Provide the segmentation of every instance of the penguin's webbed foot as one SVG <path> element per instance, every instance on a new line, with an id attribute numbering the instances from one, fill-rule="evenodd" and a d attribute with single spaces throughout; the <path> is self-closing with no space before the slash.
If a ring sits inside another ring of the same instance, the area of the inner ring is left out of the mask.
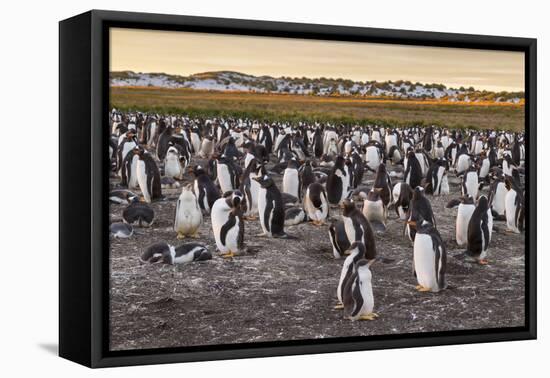
<path id="1" fill-rule="evenodd" d="M 417 291 L 422 292 L 429 292 L 431 289 L 427 287 L 425 287 L 421 285 L 418 285 L 415 287 Z"/>
<path id="2" fill-rule="evenodd" d="M 235 254 L 231 251 L 227 252 L 229 253 L 221 254 L 221 257 L 226 258 L 231 258 L 235 257 Z"/>
<path id="3" fill-rule="evenodd" d="M 335 309 L 343 309 L 344 307 L 343 303 L 339 303 L 335 305 L 334 308 Z"/>
<path id="4" fill-rule="evenodd" d="M 375 313 L 368 313 L 370 314 L 365 314 L 360 316 L 358 319 L 359 320 L 367 320 L 372 321 L 376 319 L 379 315 Z"/>
<path id="5" fill-rule="evenodd" d="M 199 231 L 196 231 L 189 237 L 194 238 L 199 238 L 200 236 L 198 232 Z"/>
<path id="6" fill-rule="evenodd" d="M 178 240 L 181 240 L 186 238 L 186 235 L 182 233 L 178 232 L 177 237 Z"/>
<path id="7" fill-rule="evenodd" d="M 479 259 L 478 262 L 480 265 L 488 265 L 489 263 L 490 262 L 486 259 Z"/>

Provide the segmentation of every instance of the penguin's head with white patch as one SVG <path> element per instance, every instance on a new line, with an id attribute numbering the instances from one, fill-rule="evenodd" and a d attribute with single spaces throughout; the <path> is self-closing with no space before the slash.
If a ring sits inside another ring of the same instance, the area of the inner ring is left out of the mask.
<path id="1" fill-rule="evenodd" d="M 296 158 L 292 157 L 288 162 L 288 163 L 287 167 L 293 169 L 297 169 L 299 168 L 299 164 Z"/>
<path id="2" fill-rule="evenodd" d="M 414 189 L 413 198 L 411 199 L 416 200 L 417 200 L 423 197 L 424 197 L 424 189 L 422 186 L 418 186 Z"/>
<path id="3" fill-rule="evenodd" d="M 369 201 L 376 202 L 381 200 L 381 199 L 380 195 L 383 189 L 381 188 L 372 188 L 368 194 L 366 200 Z"/>
<path id="4" fill-rule="evenodd" d="M 253 179 L 258 182 L 261 186 L 263 188 L 268 188 L 274 185 L 276 185 L 275 184 L 272 178 L 268 175 L 264 175 L 262 176 L 254 177 Z"/>
<path id="5" fill-rule="evenodd" d="M 242 192 L 238 190 L 232 190 L 234 191 L 229 191 L 223 194 L 224 199 L 225 198 L 227 205 L 231 208 L 236 209 L 234 208 L 239 208 L 244 198 Z"/>
<path id="6" fill-rule="evenodd" d="M 340 207 L 342 208 L 342 215 L 345 217 L 350 216 L 350 215 L 356 208 L 355 204 L 352 200 L 348 199 L 346 199 L 341 203 Z"/>

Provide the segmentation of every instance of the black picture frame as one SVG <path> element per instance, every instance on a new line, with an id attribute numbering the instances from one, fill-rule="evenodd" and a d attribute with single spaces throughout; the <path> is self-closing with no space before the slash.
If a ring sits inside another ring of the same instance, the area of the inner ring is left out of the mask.
<path id="1" fill-rule="evenodd" d="M 90 367 L 101 367 L 288 355 L 489 342 L 535 339 L 537 326 L 536 309 L 536 126 L 537 39 L 335 26 L 122 12 L 93 10 L 62 21 L 59 25 L 59 115 L 60 121 L 59 146 L 59 204 L 59 356 Z M 315 39 L 516 51 L 525 52 L 525 105 L 526 139 L 528 143 L 528 162 L 526 166 L 526 279 L 526 323 L 524 327 L 445 332 L 260 343 L 113 352 L 108 349 L 109 264 L 108 259 L 108 189 L 106 128 L 109 90 L 108 51 L 109 46 L 108 31 L 110 27 L 187 31 Z"/>

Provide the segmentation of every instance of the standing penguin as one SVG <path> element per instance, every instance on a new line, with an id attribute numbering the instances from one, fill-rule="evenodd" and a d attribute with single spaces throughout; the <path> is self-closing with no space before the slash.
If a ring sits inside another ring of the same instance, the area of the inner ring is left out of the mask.
<path id="1" fill-rule="evenodd" d="M 448 165 L 447 159 L 443 158 L 437 158 L 430 167 L 427 173 L 425 190 L 426 188 L 426 193 L 431 194 L 435 196 L 445 195 L 449 194 L 449 187 L 447 175 Z"/>
<path id="2" fill-rule="evenodd" d="M 488 263 L 487 258 L 487 251 L 492 237 L 493 219 L 487 198 L 485 196 L 481 196 L 478 201 L 478 203 L 471 217 L 468 227 L 468 242 L 466 254 L 471 257 L 477 260 L 480 264 L 484 265 Z"/>
<path id="3" fill-rule="evenodd" d="M 304 200 L 304 208 L 308 217 L 312 220 L 313 224 L 318 226 L 323 225 L 329 214 L 329 205 L 326 192 L 324 188 L 321 184 L 317 183 L 310 184 L 305 193 Z"/>
<path id="4" fill-rule="evenodd" d="M 214 145 L 212 136 L 208 135 L 207 136 L 203 138 L 199 152 L 198 156 L 201 158 L 206 159 L 210 159 L 214 151 Z"/>
<path id="5" fill-rule="evenodd" d="M 149 203 L 156 199 L 162 198 L 160 173 L 156 163 L 155 162 L 149 152 L 145 151 L 144 149 L 140 149 L 137 153 L 139 157 L 137 168 L 137 180 L 145 201 Z"/>
<path id="6" fill-rule="evenodd" d="M 174 178 L 178 180 L 183 180 L 183 173 L 184 169 L 180 162 L 180 156 L 179 152 L 176 147 L 170 146 L 167 151 L 165 156 L 164 163 L 164 176 Z"/>
<path id="7" fill-rule="evenodd" d="M 362 211 L 365 216 L 374 230 L 381 233 L 385 232 L 386 228 L 387 213 L 387 209 L 385 204 L 381 196 L 382 188 L 373 188 L 368 194 L 366 198 L 363 203 L 363 209 Z"/>
<path id="8" fill-rule="evenodd" d="M 213 205 L 211 215 L 212 227 L 217 247 L 223 257 L 227 258 L 236 256 L 244 252 L 244 223 L 241 212 L 241 203 L 243 196 L 241 192 L 237 190 L 226 194 L 226 196 L 217 200 Z"/>
<path id="9" fill-rule="evenodd" d="M 261 185 L 258 195 L 258 206 L 260 222 L 263 234 L 269 237 L 288 238 L 290 237 L 284 231 L 285 214 L 283 200 L 280 192 L 272 178 L 265 174 L 263 177 L 257 177 L 253 178 Z"/>
<path id="10" fill-rule="evenodd" d="M 329 236 L 333 249 L 333 255 L 335 259 L 340 259 L 344 255 L 345 251 L 349 249 L 350 245 L 350 241 L 348 239 L 345 228 L 345 225 L 343 221 L 338 221 L 335 223 L 331 223 L 329 227 Z"/>
<path id="11" fill-rule="evenodd" d="M 474 201 L 473 197 L 467 194 L 460 199 L 460 204 L 458 205 L 458 209 L 456 221 L 456 241 L 459 246 L 463 246 L 467 244 L 468 238 L 468 229 L 471 217 L 476 207 Z"/>
<path id="12" fill-rule="evenodd" d="M 341 272 L 339 282 L 337 289 L 337 296 L 338 302 L 335 308 L 339 309 L 343 308 L 343 291 L 345 287 L 347 282 L 355 271 L 355 264 L 360 260 L 365 258 L 365 254 L 366 250 L 365 245 L 359 241 L 354 241 L 351 245 L 343 254 L 348 255 L 344 261 Z"/>
<path id="13" fill-rule="evenodd" d="M 209 213 L 215 201 L 221 197 L 220 191 L 204 169 L 199 165 L 192 168 L 192 172 L 195 177 L 193 185 L 194 193 L 198 200 L 199 205 L 202 210 Z"/>
<path id="14" fill-rule="evenodd" d="M 413 191 L 407 183 L 403 182 L 399 182 L 394 185 L 392 193 L 394 205 L 398 216 L 401 220 L 406 220 L 408 211 L 411 200 L 413 196 Z"/>
<path id="15" fill-rule="evenodd" d="M 345 199 L 342 204 L 342 216 L 344 223 L 347 237 L 350 242 L 360 241 L 365 245 L 366 249 L 365 258 L 368 260 L 374 260 L 376 257 L 376 245 L 373 231 L 369 222 L 359 209 L 355 205 L 351 200 Z"/>
<path id="16" fill-rule="evenodd" d="M 489 204 L 492 210 L 493 215 L 495 220 L 506 220 L 505 211 L 505 200 L 507 192 L 506 186 L 504 178 L 501 174 L 496 174 L 490 188 L 489 200 Z"/>
<path id="17" fill-rule="evenodd" d="M 476 167 L 472 165 L 468 170 L 464 172 L 462 183 L 462 195 L 467 195 L 465 194 L 471 195 L 475 199 L 477 199 L 479 191 L 479 184 L 478 173 Z"/>
<path id="18" fill-rule="evenodd" d="M 174 224 L 174 229 L 177 233 L 177 238 L 182 239 L 187 236 L 198 237 L 198 229 L 203 221 L 202 213 L 196 197 L 190 185 L 183 188 L 176 205 Z"/>
<path id="19" fill-rule="evenodd" d="M 405 228 L 408 236 L 410 240 L 414 242 L 416 233 L 416 227 L 410 227 L 411 222 L 415 222 L 422 219 L 427 221 L 435 227 L 436 227 L 436 223 L 431 204 L 427 197 L 424 194 L 424 189 L 421 187 L 417 187 L 414 191 L 410 206 L 408 217 L 408 221 Z"/>
<path id="20" fill-rule="evenodd" d="M 505 198 L 505 207 L 507 232 L 519 233 L 523 230 L 523 226 L 525 214 L 525 202 L 523 194 L 517 183 L 513 178 L 508 176 L 505 180 L 506 187 L 508 191 Z"/>
<path id="21" fill-rule="evenodd" d="M 385 164 L 381 163 L 378 168 L 376 173 L 375 180 L 373 185 L 373 189 L 379 189 L 379 195 L 382 200 L 385 207 L 389 205 L 391 201 L 391 197 L 392 189 L 390 176 L 387 172 Z"/>
<path id="22" fill-rule="evenodd" d="M 306 161 L 303 165 L 300 170 L 300 181 L 301 185 L 300 189 L 301 193 L 306 193 L 307 190 L 310 184 L 316 182 L 316 177 L 310 160 L 306 160 Z"/>
<path id="23" fill-rule="evenodd" d="M 345 159 L 341 156 L 337 156 L 336 161 L 328 177 L 326 185 L 329 203 L 333 205 L 337 205 L 341 203 L 347 196 L 348 192 L 348 180 L 346 176 Z"/>
<path id="24" fill-rule="evenodd" d="M 369 267 L 370 263 L 365 260 L 361 260 L 356 263 L 355 272 L 347 282 L 343 292 L 344 310 L 345 316 L 352 320 L 375 320 L 379 315 L 373 312 L 374 306 L 374 299 L 372 285 L 372 275 Z"/>
<path id="25" fill-rule="evenodd" d="M 123 210 L 122 216 L 124 223 L 132 225 L 138 225 L 141 227 L 147 227 L 151 226 L 155 218 L 155 214 L 153 209 L 147 204 L 139 201 L 138 197 L 132 197 L 130 204 Z"/>
<path id="26" fill-rule="evenodd" d="M 258 211 L 258 196 L 260 189 L 260 184 L 254 178 L 262 175 L 263 167 L 255 157 L 249 163 L 244 172 L 241 180 L 240 191 L 244 194 L 246 203 L 246 211 L 244 214 L 245 219 L 252 220 L 256 219 Z"/>
<path id="27" fill-rule="evenodd" d="M 288 163 L 287 167 L 284 172 L 283 179 L 283 192 L 290 194 L 294 196 L 299 199 L 301 198 L 300 193 L 300 185 L 301 187 L 299 172 L 299 165 L 296 159 L 292 158 Z"/>
<path id="28" fill-rule="evenodd" d="M 404 175 L 404 181 L 412 187 L 413 189 L 421 185 L 422 177 L 422 168 L 414 151 L 411 148 L 407 154 L 407 158 L 406 167 Z"/>
<path id="29" fill-rule="evenodd" d="M 133 152 L 131 150 L 126 156 L 123 161 L 121 169 L 121 185 L 129 188 L 130 189 L 136 189 L 139 185 L 137 179 L 137 167 L 139 159 L 138 153 L 139 151 L 139 146 L 135 146 Z"/>
<path id="30" fill-rule="evenodd" d="M 239 174 L 234 163 L 231 158 L 222 155 L 217 161 L 216 167 L 217 171 L 217 177 L 222 193 L 233 191 L 239 187 Z"/>
<path id="31" fill-rule="evenodd" d="M 433 292 L 437 292 L 446 288 L 445 274 L 446 270 L 447 255 L 446 248 L 437 229 L 429 222 L 420 217 L 418 220 L 409 222 L 409 226 L 416 229 L 416 235 L 413 249 L 414 271 L 418 281 L 417 290 L 423 292 L 429 291 Z"/>

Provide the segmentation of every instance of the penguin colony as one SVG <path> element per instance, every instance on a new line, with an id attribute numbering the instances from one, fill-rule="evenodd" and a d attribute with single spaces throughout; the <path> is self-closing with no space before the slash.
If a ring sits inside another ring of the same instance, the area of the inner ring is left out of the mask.
<path id="1" fill-rule="evenodd" d="M 523 233 L 526 207 L 524 179 L 526 148 L 524 133 L 448 129 L 441 127 L 354 125 L 268 123 L 257 120 L 227 119 L 196 119 L 183 116 L 119 112 L 114 108 L 110 114 L 111 203 L 125 206 L 119 219 L 112 219 L 110 234 L 121 243 L 137 234 L 136 230 L 154 227 L 157 222 L 170 223 L 177 239 L 188 241 L 176 247 L 163 240 L 142 246 L 140 262 L 174 264 L 208 260 L 217 254 L 209 246 L 193 241 L 200 234 L 207 235 L 220 258 L 230 259 L 255 252 L 246 244 L 260 244 L 260 248 L 269 248 L 271 238 L 294 240 L 301 236 L 292 232 L 292 227 L 307 222 L 329 243 L 333 258 L 343 260 L 334 296 L 334 308 L 343 309 L 344 318 L 355 320 L 375 320 L 376 267 L 380 264 L 392 264 L 392 254 L 376 240 L 386 233 L 388 219 L 394 219 L 403 224 L 403 233 L 396 236 L 410 241 L 410 261 L 418 292 L 438 292 L 447 288 L 448 258 L 465 259 L 485 266 L 498 257 L 498 250 L 491 250 L 491 239 L 497 225 L 504 232 L 515 234 Z M 443 236 L 438 229 L 438 214 L 433 213 L 430 197 L 448 196 L 448 209 L 456 209 L 456 233 Z M 155 202 L 175 203 L 173 219 L 157 219 L 151 206 Z M 260 225 L 261 234 L 249 235 L 247 228 L 253 221 Z M 449 242 L 462 248 L 463 253 L 447 256 Z M 451 195 L 450 177 L 460 180 L 460 189 Z M 367 186 L 366 175 L 375 176 Z"/>

